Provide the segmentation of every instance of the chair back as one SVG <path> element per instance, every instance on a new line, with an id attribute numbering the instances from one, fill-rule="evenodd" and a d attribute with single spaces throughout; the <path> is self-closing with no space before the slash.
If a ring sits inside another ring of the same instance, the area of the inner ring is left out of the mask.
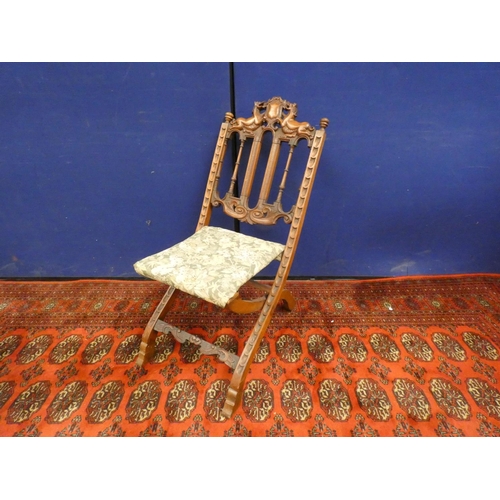
<path id="1" fill-rule="evenodd" d="M 276 96 L 265 102 L 256 102 L 252 114 L 249 118 L 235 118 L 232 113 L 226 113 L 225 121 L 221 126 L 215 150 L 197 229 L 209 224 L 212 207 L 221 205 L 226 214 L 243 222 L 254 224 L 272 225 L 281 219 L 290 225 L 295 219 L 299 224 L 305 214 L 317 168 L 326 136 L 325 130 L 328 125 L 328 119 L 324 118 L 320 120 L 320 128 L 316 129 L 307 122 L 296 121 L 297 105 Z M 282 204 L 293 155 L 299 141 L 306 141 L 310 150 L 296 203 L 288 210 L 284 210 Z M 221 194 L 219 188 L 222 170 L 230 138 L 237 133 L 239 143 L 228 189 L 226 193 Z M 278 174 L 277 169 L 281 152 L 283 147 L 288 148 L 284 169 Z M 276 175 L 280 175 L 276 198 L 269 200 Z M 254 186 L 258 168 L 264 168 L 261 186 Z M 259 195 L 255 205 L 251 207 L 250 196 L 257 187 Z M 271 144 L 268 150 L 262 147 L 266 133 L 270 136 Z M 238 184 L 239 175 L 243 178 L 240 191 Z M 246 168 L 242 164 L 242 159 L 246 159 Z"/>

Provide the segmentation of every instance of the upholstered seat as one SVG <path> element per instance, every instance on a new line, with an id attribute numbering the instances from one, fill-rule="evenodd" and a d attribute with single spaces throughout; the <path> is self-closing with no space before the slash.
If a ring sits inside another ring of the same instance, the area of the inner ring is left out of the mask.
<path id="1" fill-rule="evenodd" d="M 138 274 L 164 283 L 224 308 L 240 288 L 270 263 L 281 256 L 285 245 L 264 240 L 214 226 L 205 226 L 188 238 L 172 247 L 143 259 L 134 264 L 134 268 Z"/>

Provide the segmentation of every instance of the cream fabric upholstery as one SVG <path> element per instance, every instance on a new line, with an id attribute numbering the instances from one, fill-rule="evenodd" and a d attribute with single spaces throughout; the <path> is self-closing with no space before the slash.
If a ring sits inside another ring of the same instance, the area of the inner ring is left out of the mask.
<path id="1" fill-rule="evenodd" d="M 201 229 L 190 237 L 168 249 L 143 259 L 134 264 L 134 268 L 138 274 L 172 286 L 180 290 L 208 301 L 223 308 L 242 286 L 275 259 L 282 256 L 284 245 L 245 235 L 217 227 L 208 226 Z"/>

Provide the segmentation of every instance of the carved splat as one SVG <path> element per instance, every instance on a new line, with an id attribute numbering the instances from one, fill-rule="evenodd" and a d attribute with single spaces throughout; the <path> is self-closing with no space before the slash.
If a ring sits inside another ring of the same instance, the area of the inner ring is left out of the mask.
<path id="1" fill-rule="evenodd" d="M 291 224 L 295 206 L 288 211 L 283 210 L 282 200 L 293 155 L 299 140 L 307 140 L 309 147 L 314 139 L 315 129 L 307 122 L 300 122 L 295 119 L 297 115 L 297 105 L 277 97 L 273 98 L 266 102 L 256 102 L 254 108 L 252 116 L 248 118 L 233 118 L 226 116 L 226 125 L 220 137 L 224 136 L 226 145 L 231 134 L 237 133 L 240 141 L 240 146 L 237 159 L 235 163 L 229 189 L 224 196 L 219 195 L 218 183 L 220 176 L 221 163 L 218 164 L 218 171 L 214 173 L 213 184 L 209 194 L 212 206 L 222 206 L 226 214 L 232 217 L 251 224 L 273 225 L 281 218 L 287 223 Z M 254 181 L 261 154 L 263 137 L 266 132 L 272 135 L 272 144 L 267 159 L 263 181 L 260 190 L 257 205 L 253 207 L 249 206 L 250 195 L 254 186 Z M 282 172 L 276 200 L 269 200 L 270 193 L 282 147 L 288 147 L 287 159 L 284 171 Z M 240 195 L 234 196 L 234 186 L 241 167 L 242 153 L 247 143 L 251 142 L 251 146 Z"/>

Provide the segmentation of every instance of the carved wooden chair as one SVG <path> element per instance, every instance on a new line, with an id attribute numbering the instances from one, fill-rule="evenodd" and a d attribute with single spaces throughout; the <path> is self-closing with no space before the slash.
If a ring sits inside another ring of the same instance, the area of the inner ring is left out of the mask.
<path id="1" fill-rule="evenodd" d="M 141 260 L 134 264 L 135 271 L 144 276 L 170 285 L 144 330 L 137 362 L 141 367 L 153 353 L 157 332 L 171 333 L 178 342 L 191 342 L 199 345 L 202 353 L 215 355 L 234 370 L 222 412 L 225 417 L 231 417 L 240 403 L 246 376 L 277 305 L 281 301 L 286 309 L 292 310 L 296 302 L 285 286 L 297 247 L 316 172 L 324 144 L 328 119 L 320 119 L 320 128 L 316 129 L 308 123 L 296 121 L 297 106 L 277 96 L 266 102 L 256 102 L 250 118 L 234 118 L 233 113 L 226 113 L 217 141 L 196 232 L 189 238 L 166 250 Z M 252 332 L 239 356 L 165 322 L 164 318 L 178 290 L 205 300 L 239 314 L 260 312 Z M 221 206 L 227 215 L 250 224 L 274 225 L 280 218 L 290 225 L 287 241 L 284 245 L 209 225 L 213 207 Z M 283 210 L 282 201 L 293 153 L 300 140 L 305 140 L 310 149 L 296 203 L 287 211 Z M 240 144 L 227 194 L 220 196 L 219 183 L 229 139 L 236 133 Z M 281 148 L 284 143 L 288 144 L 288 154 L 275 201 L 269 202 L 271 190 Z M 268 286 L 251 279 L 275 259 L 280 261 L 273 284 Z M 257 169 L 265 164 L 257 205 L 250 208 L 249 201 Z M 260 299 L 244 300 L 238 291 L 247 282 L 266 292 Z M 240 195 L 236 190 L 238 174 L 242 175 L 240 163 L 246 146 L 249 152 Z M 266 164 L 258 159 L 262 152 L 263 135 L 271 134 L 272 142 Z"/>

